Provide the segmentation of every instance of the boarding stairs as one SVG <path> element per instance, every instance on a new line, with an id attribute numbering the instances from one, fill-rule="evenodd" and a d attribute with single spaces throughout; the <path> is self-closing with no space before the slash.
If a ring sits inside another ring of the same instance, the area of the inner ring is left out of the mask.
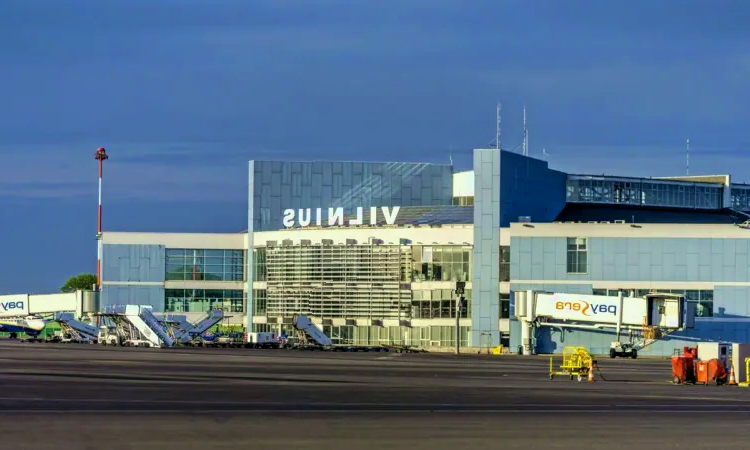
<path id="1" fill-rule="evenodd" d="M 150 305 L 124 305 L 109 307 L 106 312 L 110 315 L 114 316 L 118 327 L 123 329 L 131 338 L 135 337 L 135 330 L 141 339 L 150 342 L 152 346 L 159 347 L 172 347 L 174 344 L 174 340 L 163 324 L 154 316 Z M 127 330 L 117 318 L 123 316 L 128 323 Z"/>
<path id="2" fill-rule="evenodd" d="M 56 312 L 53 320 L 59 323 L 63 332 L 71 335 L 79 341 L 86 342 L 96 342 L 98 338 L 98 332 L 97 328 L 84 322 L 75 319 L 73 313 L 65 312 Z"/>
<path id="3" fill-rule="evenodd" d="M 157 344 L 158 347 L 162 344 L 167 347 L 172 347 L 174 344 L 174 339 L 169 334 L 164 326 L 153 314 L 151 307 L 149 306 L 128 305 L 129 307 L 136 306 L 139 310 L 138 316 L 151 332 L 157 336 L 162 342 Z M 152 340 L 148 336 L 148 330 L 141 330 L 138 324 L 134 323 L 141 333 L 144 334 L 147 339 Z M 128 319 L 132 322 L 130 314 L 128 315 Z"/>
<path id="4" fill-rule="evenodd" d="M 206 315 L 193 324 L 187 322 L 181 325 L 182 331 L 175 333 L 176 340 L 182 344 L 186 344 L 199 337 L 205 332 L 220 322 L 224 317 L 222 309 L 212 309 L 207 312 Z"/>
<path id="5" fill-rule="evenodd" d="M 295 327 L 298 331 L 303 333 L 306 338 L 312 340 L 318 345 L 324 347 L 331 347 L 333 344 L 331 339 L 317 326 L 311 321 L 309 317 L 300 314 L 294 316 L 294 320 L 293 322 Z"/>

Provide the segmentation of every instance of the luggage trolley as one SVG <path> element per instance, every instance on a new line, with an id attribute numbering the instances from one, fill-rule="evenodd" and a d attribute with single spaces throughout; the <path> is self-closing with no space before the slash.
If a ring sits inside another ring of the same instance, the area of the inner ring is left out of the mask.
<path id="1" fill-rule="evenodd" d="M 549 375 L 551 380 L 557 375 L 568 375 L 572 381 L 576 376 L 579 383 L 583 378 L 588 376 L 589 372 L 593 365 L 593 360 L 587 348 L 583 347 L 570 347 L 564 347 L 562 355 L 562 359 L 559 370 L 555 371 L 554 366 L 555 355 L 550 357 L 550 368 Z"/>

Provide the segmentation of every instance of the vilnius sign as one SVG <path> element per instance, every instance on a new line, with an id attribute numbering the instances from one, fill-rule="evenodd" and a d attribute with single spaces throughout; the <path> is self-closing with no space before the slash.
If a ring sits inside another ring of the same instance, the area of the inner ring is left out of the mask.
<path id="1" fill-rule="evenodd" d="M 302 209 L 287 209 L 284 211 L 283 224 L 286 228 L 291 228 L 297 225 L 304 227 L 312 225 L 319 226 L 323 226 L 323 208 L 306 208 Z M 370 213 L 369 222 L 372 226 L 377 224 L 378 209 L 380 209 L 386 224 L 391 225 L 395 223 L 400 207 L 397 206 L 393 207 L 370 207 Z M 335 208 L 328 208 L 327 225 L 329 226 L 344 225 L 344 208 L 339 207 Z M 364 224 L 364 207 L 356 207 L 356 218 L 350 219 L 346 225 L 353 226 Z"/>

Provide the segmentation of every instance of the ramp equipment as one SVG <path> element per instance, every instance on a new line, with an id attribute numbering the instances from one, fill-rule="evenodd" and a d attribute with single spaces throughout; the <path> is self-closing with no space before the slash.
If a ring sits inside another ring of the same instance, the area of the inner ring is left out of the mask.
<path id="1" fill-rule="evenodd" d="M 56 312 L 53 320 L 60 324 L 63 334 L 63 342 L 95 343 L 98 338 L 98 332 L 97 328 L 84 322 L 75 319 L 74 313 L 64 312 Z"/>
<path id="2" fill-rule="evenodd" d="M 374 346 L 348 345 L 335 345 L 331 339 L 316 325 L 312 321 L 309 317 L 301 314 L 296 314 L 293 319 L 294 326 L 297 331 L 297 337 L 298 343 L 288 348 L 292 348 L 312 350 L 317 349 L 331 351 L 366 351 L 364 352 L 374 351 L 378 352 L 391 350 L 388 348 L 380 345 Z"/>
<path id="3" fill-rule="evenodd" d="M 223 310 L 217 309 L 213 309 L 208 311 L 206 315 L 193 324 L 184 319 L 182 315 L 183 321 L 177 324 L 177 329 L 174 334 L 176 341 L 182 344 L 189 344 L 194 340 L 201 337 L 201 335 L 220 322 L 221 322 L 224 317 Z M 168 322 L 176 323 L 175 318 L 168 315 L 164 320 Z"/>
<path id="4" fill-rule="evenodd" d="M 333 346 L 331 339 L 306 316 L 299 314 L 294 316 L 293 322 L 296 330 L 298 331 L 298 336 L 303 346 L 317 346 L 323 348 L 328 348 Z"/>
<path id="5" fill-rule="evenodd" d="M 549 376 L 552 381 L 555 375 L 565 376 L 569 376 L 572 381 L 575 376 L 580 383 L 584 377 L 591 379 L 593 375 L 593 366 L 597 363 L 592 358 L 587 348 L 583 347 L 575 347 L 569 346 L 563 348 L 559 369 L 555 371 L 554 364 L 555 359 L 560 359 L 554 355 L 550 357 Z"/>
<path id="6" fill-rule="evenodd" d="M 132 346 L 161 347 L 172 347 L 175 342 L 168 328 L 154 316 L 151 305 L 119 305 L 109 307 L 101 315 L 107 317 L 114 322 L 117 329 L 117 334 L 121 336 L 121 345 Z"/>
<path id="7" fill-rule="evenodd" d="M 158 320 L 153 314 L 151 306 L 143 305 L 126 305 L 125 315 L 127 319 L 140 333 L 144 338 L 152 343 L 154 347 L 172 347 L 174 344 L 174 340 L 169 334 L 167 329 Z"/>

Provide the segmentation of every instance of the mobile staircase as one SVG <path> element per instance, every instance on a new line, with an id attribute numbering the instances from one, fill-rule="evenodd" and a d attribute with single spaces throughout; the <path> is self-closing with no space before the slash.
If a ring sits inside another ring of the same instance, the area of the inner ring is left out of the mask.
<path id="1" fill-rule="evenodd" d="M 170 315 L 165 315 L 165 321 L 175 328 L 174 337 L 175 335 L 175 341 L 183 345 L 191 345 L 195 340 L 200 338 L 205 332 L 220 322 L 224 317 L 223 310 L 219 309 L 213 309 L 208 311 L 205 315 L 195 323 L 191 323 L 186 320 L 184 316 Z"/>
<path id="2" fill-rule="evenodd" d="M 295 346 L 295 348 L 310 350 L 314 350 L 318 349 L 323 350 L 329 350 L 333 348 L 333 342 L 321 329 L 314 324 L 310 318 L 304 315 L 299 314 L 294 316 L 293 323 L 297 334 L 298 342 Z"/>
<path id="3" fill-rule="evenodd" d="M 103 315 L 108 317 L 114 322 L 119 334 L 125 339 L 122 345 L 130 346 L 153 347 L 159 347 L 161 348 L 174 346 L 175 341 L 168 327 L 154 316 L 151 305 L 121 305 L 108 307 Z"/>
<path id="4" fill-rule="evenodd" d="M 381 346 L 341 345 L 334 345 L 332 341 L 318 326 L 314 324 L 310 318 L 302 314 L 294 315 L 293 323 L 297 334 L 297 343 L 290 348 L 310 350 L 343 351 L 389 351 L 388 348 Z"/>
<path id="5" fill-rule="evenodd" d="M 98 331 L 96 327 L 75 319 L 74 313 L 64 312 L 56 312 L 53 320 L 59 324 L 63 333 L 63 342 L 96 343 L 98 338 Z M 71 336 L 69 341 L 66 336 Z"/>

